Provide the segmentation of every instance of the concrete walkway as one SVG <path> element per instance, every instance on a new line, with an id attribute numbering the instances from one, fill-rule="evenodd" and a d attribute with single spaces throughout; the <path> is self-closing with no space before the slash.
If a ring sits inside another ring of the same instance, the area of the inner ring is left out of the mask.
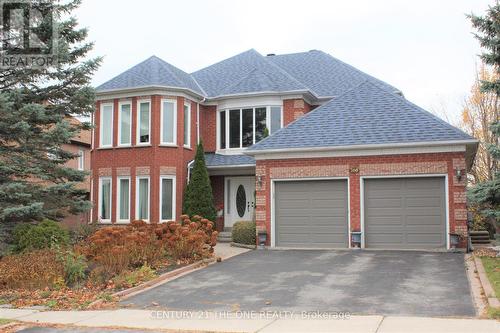
<path id="1" fill-rule="evenodd" d="M 341 319 L 335 318 L 332 313 L 329 318 L 318 319 L 315 313 L 311 313 L 306 317 L 299 313 L 295 314 L 285 313 L 244 313 L 222 314 L 203 312 L 196 313 L 190 312 L 173 312 L 125 309 L 102 311 L 51 311 L 41 312 L 33 310 L 9 309 L 0 309 L 0 318 L 12 319 L 22 322 L 44 324 L 63 324 L 81 327 L 107 327 L 135 329 L 172 330 L 177 331 L 181 330 L 203 332 L 259 332 L 263 333 L 278 332 L 335 332 L 398 333 L 403 332 L 410 333 L 415 332 L 438 333 L 500 333 L 500 322 L 492 320 L 466 319 L 452 319 L 413 317 L 353 316 Z"/>

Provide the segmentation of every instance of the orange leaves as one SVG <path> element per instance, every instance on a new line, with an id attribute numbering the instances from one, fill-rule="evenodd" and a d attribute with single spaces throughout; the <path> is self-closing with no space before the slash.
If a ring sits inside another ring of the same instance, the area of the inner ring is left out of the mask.
<path id="1" fill-rule="evenodd" d="M 20 288 L 30 290 L 40 288 L 51 288 L 64 281 L 64 269 L 62 263 L 58 260 L 55 251 L 47 249 L 42 250 L 37 250 L 17 255 L 6 256 L 0 260 L 0 289 L 5 289 Z"/>

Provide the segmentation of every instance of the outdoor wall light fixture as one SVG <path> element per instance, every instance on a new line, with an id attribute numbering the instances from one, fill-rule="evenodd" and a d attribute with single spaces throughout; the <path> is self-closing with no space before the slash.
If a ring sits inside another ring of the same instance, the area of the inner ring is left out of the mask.
<path id="1" fill-rule="evenodd" d="M 461 169 L 457 168 L 455 170 L 455 175 L 458 181 L 459 179 L 459 182 L 462 178 L 463 173 Z"/>
<path id="2" fill-rule="evenodd" d="M 262 186 L 263 180 L 262 181 L 262 176 L 260 175 L 258 176 L 257 177 L 257 183 L 259 188 L 263 187 Z"/>

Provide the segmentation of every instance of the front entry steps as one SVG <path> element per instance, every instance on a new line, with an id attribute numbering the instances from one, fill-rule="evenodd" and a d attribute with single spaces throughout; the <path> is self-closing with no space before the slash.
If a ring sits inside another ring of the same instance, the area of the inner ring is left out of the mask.
<path id="1" fill-rule="evenodd" d="M 217 241 L 221 243 L 228 243 L 232 242 L 232 232 L 231 228 L 224 228 L 224 231 L 219 232 Z"/>

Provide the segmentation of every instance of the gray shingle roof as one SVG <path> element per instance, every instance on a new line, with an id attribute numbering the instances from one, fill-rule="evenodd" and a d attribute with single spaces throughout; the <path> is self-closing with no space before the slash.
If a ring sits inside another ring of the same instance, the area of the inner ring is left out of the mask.
<path id="1" fill-rule="evenodd" d="M 301 91 L 308 90 L 308 88 L 291 76 L 284 70 L 270 62 L 255 50 L 252 49 L 192 73 L 193 76 L 202 87 L 209 97 L 213 97 L 246 93 L 261 92 L 277 92 L 301 90 Z"/>
<path id="2" fill-rule="evenodd" d="M 402 97 L 389 92 L 370 80 L 368 80 L 335 98 L 250 148 L 246 151 L 253 152 L 278 149 L 324 147 L 379 144 L 467 140 L 474 139 L 465 133 L 408 101 Z"/>
<path id="3" fill-rule="evenodd" d="M 250 165 L 255 165 L 255 160 L 253 157 L 245 155 L 225 155 L 213 153 L 205 153 L 205 159 L 207 167 L 227 166 Z"/>
<path id="4" fill-rule="evenodd" d="M 189 74 L 155 56 L 149 58 L 97 87 L 98 92 L 131 88 L 137 88 L 149 86 L 162 86 L 188 89 L 202 96 L 211 98 L 222 96 L 264 92 L 275 92 L 308 91 L 318 97 L 328 97 L 337 96 L 366 80 L 370 81 L 393 92 L 397 89 L 321 51 L 312 51 L 300 53 L 271 56 L 264 56 L 252 49 Z"/>
<path id="5" fill-rule="evenodd" d="M 371 82 L 392 92 L 397 92 L 398 89 L 355 68 L 321 51 L 313 50 L 307 52 L 270 56 L 265 58 L 276 64 L 314 92 L 318 96 L 338 96 L 365 81 Z"/>
<path id="6" fill-rule="evenodd" d="M 97 92 L 101 91 L 152 86 L 162 86 L 183 88 L 191 90 L 197 94 L 204 95 L 202 90 L 191 75 L 170 64 L 155 56 L 149 58 L 97 87 Z"/>

